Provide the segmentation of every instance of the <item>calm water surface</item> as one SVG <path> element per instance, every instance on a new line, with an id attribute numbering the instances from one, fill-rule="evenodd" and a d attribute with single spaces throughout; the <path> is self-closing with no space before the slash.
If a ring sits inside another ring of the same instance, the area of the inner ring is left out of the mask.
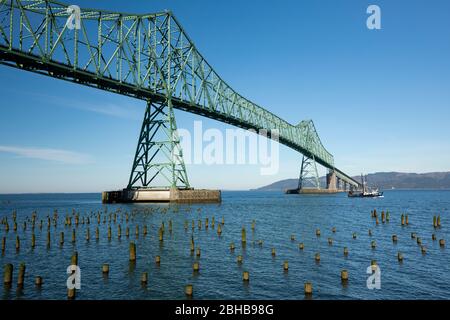
<path id="1" fill-rule="evenodd" d="M 78 251 L 81 271 L 81 289 L 77 294 L 77 299 L 185 299 L 184 286 L 189 283 L 194 285 L 194 299 L 304 299 L 304 283 L 308 281 L 313 283 L 313 299 L 450 299 L 450 216 L 450 191 L 387 191 L 382 199 L 348 199 L 345 194 L 313 196 L 286 195 L 272 192 L 223 192 L 223 204 L 170 206 L 162 204 L 101 204 L 99 194 L 0 195 L 0 219 L 8 217 L 10 232 L 1 224 L 0 237 L 6 237 L 6 249 L 0 257 L 1 268 L 8 263 L 14 264 L 14 285 L 10 288 L 1 287 L 1 299 L 67 299 L 66 272 L 73 251 Z M 381 290 L 368 290 L 366 270 L 372 260 L 376 260 L 381 270 Z M 72 215 L 73 209 L 83 217 L 91 216 L 91 224 L 64 226 L 65 215 Z M 43 228 L 35 227 L 36 247 L 31 249 L 31 224 L 29 220 L 34 209 L 44 222 Z M 52 216 L 55 208 L 59 215 L 57 227 L 51 227 L 51 247 L 46 246 L 47 216 Z M 369 213 L 374 209 L 390 211 L 390 222 L 377 225 Z M 23 261 L 26 265 L 25 287 L 19 291 L 16 285 L 18 265 Z M 135 241 L 137 248 L 137 261 L 135 265 L 129 263 L 129 241 Z M 190 252 L 190 241 L 192 234 L 196 245 L 202 249 L 200 258 Z M 416 240 L 411 239 L 411 232 L 417 233 L 428 251 L 423 255 Z M 344 287 L 340 281 L 341 269 L 348 269 L 350 280 Z M 441 214 L 442 228 L 433 229 L 433 215 Z M 410 225 L 402 227 L 399 220 L 402 213 L 408 213 Z M 157 231 L 163 221 L 165 225 L 164 241 L 160 243 Z M 17 210 L 18 230 L 14 233 L 12 223 L 12 211 Z M 141 286 L 140 279 L 142 272 L 149 272 L 148 286 Z M 41 275 L 45 281 L 41 288 L 34 287 L 34 277 Z M 447 247 L 442 248 L 431 238 L 434 232 L 438 239 L 445 239 Z M 104 263 L 111 264 L 108 278 L 102 275 L 101 268 Z M 211 222 L 213 216 L 216 221 L 215 229 L 204 227 L 206 217 Z M 246 227 L 247 245 L 241 245 L 241 229 Z M 250 272 L 250 283 L 242 283 L 243 270 Z M 200 273 L 192 273 L 192 263 L 200 261 Z M 224 216 L 221 237 L 217 235 L 217 226 Z M 16 253 L 15 242 L 17 234 L 21 241 L 21 249 Z M 65 245 L 59 246 L 59 235 L 64 230 Z M 77 243 L 71 242 L 72 229 L 76 229 Z M 111 213 L 117 213 L 117 223 L 108 220 Z M 110 224 L 112 229 L 112 240 L 107 239 L 107 230 Z M 397 252 L 404 254 L 403 264 L 397 261 Z M 314 256 L 318 251 L 322 257 L 320 263 L 315 262 Z M 285 272 L 282 265 L 286 259 L 289 263 L 289 271 Z M 95 229 L 99 225 L 100 239 L 95 241 Z M 89 243 L 85 238 L 87 227 L 92 235 Z M 97 224 L 96 213 L 102 213 L 102 223 Z M 160 266 L 154 263 L 156 255 L 162 256 Z M 243 255 L 243 262 L 240 266 L 236 261 L 238 255 Z M 121 223 L 122 237 L 118 240 L 117 229 Z M 173 232 L 168 231 L 169 220 L 173 220 Z M 236 248 L 232 253 L 229 248 L 231 242 L 235 242 Z M 348 258 L 343 255 L 343 247 L 349 248 Z M 143 237 L 142 230 L 146 224 L 149 233 Z M 392 234 L 398 235 L 398 242 L 393 245 Z M 136 238 L 135 225 L 140 226 L 140 234 Z M 304 251 L 298 249 L 298 242 L 304 242 Z M 130 237 L 124 236 L 127 225 L 130 229 Z M 130 213 L 130 222 L 125 221 L 125 212 Z M 321 228 L 321 236 L 317 238 L 314 231 Z M 371 249 L 371 241 L 376 241 L 376 249 Z M 202 229 L 198 228 L 198 219 L 203 221 Z M 253 232 L 251 226 L 254 219 L 257 223 Z M 23 230 L 23 222 L 28 219 L 27 228 Z M 183 224 L 189 220 L 189 226 L 186 231 Z M 273 247 L 277 256 L 270 255 Z M 327 244 L 330 236 L 334 244 Z M 195 229 L 190 228 L 194 219 Z M 351 238 L 356 231 L 357 239 Z M 257 243 L 263 239 L 262 247 Z"/>

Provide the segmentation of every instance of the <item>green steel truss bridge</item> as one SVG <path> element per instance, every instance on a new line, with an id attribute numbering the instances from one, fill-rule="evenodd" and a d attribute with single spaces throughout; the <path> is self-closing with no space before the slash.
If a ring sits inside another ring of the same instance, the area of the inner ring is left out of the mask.
<path id="1" fill-rule="evenodd" d="M 303 154 L 299 188 L 309 165 L 317 172 L 316 162 L 325 167 L 347 186 L 359 186 L 358 182 L 334 166 L 333 156 L 324 148 L 312 121 L 302 121 L 296 125 L 291 124 L 240 95 L 221 78 L 199 52 L 180 24 L 171 12 L 165 12 L 139 15 L 91 9 L 82 9 L 55 1 L 35 0 L 0 0 L 0 63 L 9 66 L 144 100 L 147 106 L 129 181 L 128 188 L 170 187 L 190 188 L 178 135 L 173 108 L 207 117 L 245 129 L 252 129 L 258 132 L 266 132 L 271 139 L 278 138 L 279 142 Z M 163 177 L 167 182 L 163 185 L 155 185 L 157 175 Z M 165 139 L 156 139 L 157 134 L 165 134 Z M 272 133 L 276 128 L 278 135 Z"/>

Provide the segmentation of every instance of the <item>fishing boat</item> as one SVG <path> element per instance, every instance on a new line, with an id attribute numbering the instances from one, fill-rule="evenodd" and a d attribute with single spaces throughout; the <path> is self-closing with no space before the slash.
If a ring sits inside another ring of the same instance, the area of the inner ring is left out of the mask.
<path id="1" fill-rule="evenodd" d="M 348 192 L 348 197 L 372 198 L 382 197 L 384 192 L 380 192 L 378 188 L 371 188 L 367 186 L 367 182 L 361 174 L 362 189 L 354 191 L 352 190 Z"/>

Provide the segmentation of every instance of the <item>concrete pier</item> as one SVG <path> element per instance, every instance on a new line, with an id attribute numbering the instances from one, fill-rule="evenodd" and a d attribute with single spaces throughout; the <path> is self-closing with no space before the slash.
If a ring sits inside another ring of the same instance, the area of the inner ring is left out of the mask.
<path id="1" fill-rule="evenodd" d="M 187 203 L 221 203 L 221 190 L 193 189 L 177 189 L 173 188 L 171 189 L 125 189 L 117 191 L 108 191 L 102 192 L 102 203 L 119 203 L 142 202 L 164 202 Z"/>
<path id="2" fill-rule="evenodd" d="M 325 189 L 307 188 L 304 188 L 300 189 L 291 189 L 285 190 L 285 193 L 288 194 L 333 194 L 342 192 L 346 192 L 344 190 L 332 189 Z"/>

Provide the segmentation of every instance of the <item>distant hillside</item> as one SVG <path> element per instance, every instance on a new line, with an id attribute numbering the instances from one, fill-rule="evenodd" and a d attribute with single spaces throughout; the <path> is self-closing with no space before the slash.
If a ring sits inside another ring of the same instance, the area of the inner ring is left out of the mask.
<path id="1" fill-rule="evenodd" d="M 368 184 L 371 186 L 376 186 L 384 190 L 393 188 L 400 189 L 450 189 L 450 172 L 437 172 L 420 174 L 414 173 L 386 172 L 371 173 L 367 177 Z M 266 186 L 255 189 L 257 191 L 283 191 L 286 189 L 293 189 L 297 187 L 298 179 L 284 179 Z M 325 177 L 320 178 L 321 185 L 325 185 Z M 361 177 L 357 176 L 353 178 L 359 181 Z"/>

